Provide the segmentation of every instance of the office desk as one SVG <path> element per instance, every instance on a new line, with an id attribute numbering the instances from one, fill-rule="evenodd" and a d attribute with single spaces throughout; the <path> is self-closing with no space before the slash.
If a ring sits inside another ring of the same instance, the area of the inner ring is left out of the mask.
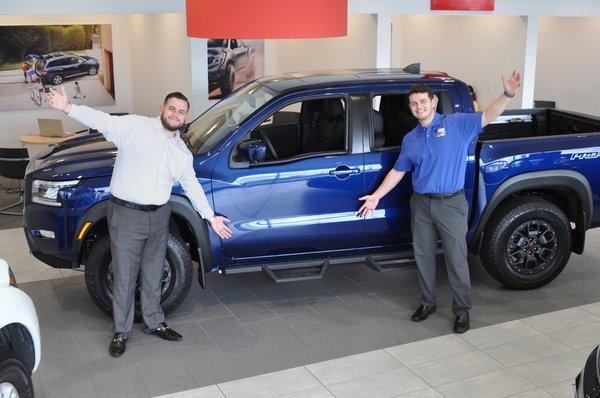
<path id="1" fill-rule="evenodd" d="M 42 136 L 36 133 L 24 135 L 19 138 L 22 144 L 37 145 L 48 145 L 50 146 L 58 144 L 66 140 L 73 138 L 78 137 L 82 135 L 87 134 L 87 129 L 85 132 L 69 133 L 64 133 L 67 135 L 63 137 L 54 137 Z"/>

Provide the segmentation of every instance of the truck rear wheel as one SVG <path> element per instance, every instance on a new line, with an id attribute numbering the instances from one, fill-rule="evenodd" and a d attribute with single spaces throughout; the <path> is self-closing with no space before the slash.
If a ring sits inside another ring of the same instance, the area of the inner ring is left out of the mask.
<path id="1" fill-rule="evenodd" d="M 161 306 L 165 315 L 175 310 L 182 302 L 190 289 L 193 273 L 192 263 L 190 255 L 185 244 L 173 234 L 169 234 L 167 245 L 167 252 L 164 264 L 161 291 Z M 90 251 L 85 267 L 85 280 L 88 293 L 96 305 L 107 314 L 112 315 L 112 290 L 113 278 L 111 261 L 110 238 L 107 233 L 95 241 Z M 136 283 L 135 304 L 135 320 L 139 322 L 142 318 L 140 305 L 139 282 L 139 277 Z"/>
<path id="2" fill-rule="evenodd" d="M 507 287 L 515 289 L 532 289 L 546 285 L 560 274 L 566 265 L 571 254 L 571 232 L 569 220 L 563 211 L 555 205 L 546 200 L 532 197 L 520 197 L 503 204 L 489 222 L 484 237 L 481 258 L 482 263 L 491 276 Z"/>
<path id="3" fill-rule="evenodd" d="M 26 398 L 34 396 L 34 392 L 33 385 L 30 374 L 26 367 L 15 352 L 7 348 L 0 347 L 0 397 L 13 397 L 13 396 Z"/>

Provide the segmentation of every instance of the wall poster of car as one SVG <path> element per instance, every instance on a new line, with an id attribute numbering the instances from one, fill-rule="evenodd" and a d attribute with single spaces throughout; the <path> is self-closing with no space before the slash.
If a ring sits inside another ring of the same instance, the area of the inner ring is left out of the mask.
<path id="1" fill-rule="evenodd" d="M 60 85 L 64 85 L 66 92 L 75 103 L 94 106 L 115 104 L 111 25 L 30 25 L 28 26 L 0 26 L 0 110 L 26 110 L 49 108 L 47 101 L 47 92 Z"/>
<path id="2" fill-rule="evenodd" d="M 220 39 L 209 39 L 207 43 L 208 74 L 209 86 L 209 99 L 219 99 L 224 97 L 242 85 L 264 75 L 264 40 Z"/>

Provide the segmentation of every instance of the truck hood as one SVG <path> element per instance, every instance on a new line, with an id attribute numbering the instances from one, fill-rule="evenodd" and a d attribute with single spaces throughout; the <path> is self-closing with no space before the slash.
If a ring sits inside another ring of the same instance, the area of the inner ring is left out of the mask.
<path id="1" fill-rule="evenodd" d="M 91 134 L 86 136 L 68 140 L 41 153 L 32 160 L 28 168 L 28 173 L 32 172 L 34 178 L 48 180 L 63 180 L 107 176 L 111 176 L 117 151 L 116 146 L 111 142 L 106 141 L 101 134 Z"/>
<path id="2" fill-rule="evenodd" d="M 68 140 L 41 153 L 31 161 L 27 169 L 27 174 L 33 173 L 33 179 L 50 180 L 69 180 L 111 176 L 118 149 L 112 142 L 106 141 L 102 135 L 97 133 Z M 199 177 L 208 178 L 214 160 L 209 161 L 208 154 L 195 154 L 194 161 L 196 171 L 202 170 L 205 172 L 200 172 Z"/>

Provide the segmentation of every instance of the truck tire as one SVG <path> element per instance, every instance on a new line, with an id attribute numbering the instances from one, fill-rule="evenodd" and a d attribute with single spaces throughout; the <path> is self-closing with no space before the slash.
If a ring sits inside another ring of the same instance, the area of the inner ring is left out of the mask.
<path id="1" fill-rule="evenodd" d="M 568 262 L 571 251 L 571 230 L 568 218 L 560 208 L 546 200 L 533 197 L 521 197 L 512 200 L 502 205 L 490 220 L 484 234 L 481 262 L 491 276 L 508 288 L 519 289 L 533 289 L 546 285 L 560 274 Z"/>
<path id="2" fill-rule="evenodd" d="M 232 64 L 228 64 L 224 74 L 223 80 L 221 86 L 221 92 L 222 96 L 226 96 L 230 94 L 233 90 L 235 85 L 236 78 L 236 74 L 234 66 Z"/>
<path id="3" fill-rule="evenodd" d="M 161 306 L 165 315 L 175 310 L 185 298 L 190 288 L 193 275 L 192 261 L 186 245 L 170 232 L 167 243 L 167 252 L 163 274 Z M 98 238 L 94 243 L 91 249 L 85 265 L 85 283 L 90 296 L 96 305 L 107 314 L 112 315 L 112 279 L 110 237 L 106 234 Z M 139 279 L 136 283 L 135 306 L 135 318 L 136 322 L 142 321 L 141 309 L 139 299 Z"/>
<path id="4" fill-rule="evenodd" d="M 16 396 L 22 398 L 29 398 L 34 396 L 34 389 L 30 374 L 26 367 L 15 352 L 5 347 L 0 347 L 0 396 L 5 397 L 11 397 Z"/>

